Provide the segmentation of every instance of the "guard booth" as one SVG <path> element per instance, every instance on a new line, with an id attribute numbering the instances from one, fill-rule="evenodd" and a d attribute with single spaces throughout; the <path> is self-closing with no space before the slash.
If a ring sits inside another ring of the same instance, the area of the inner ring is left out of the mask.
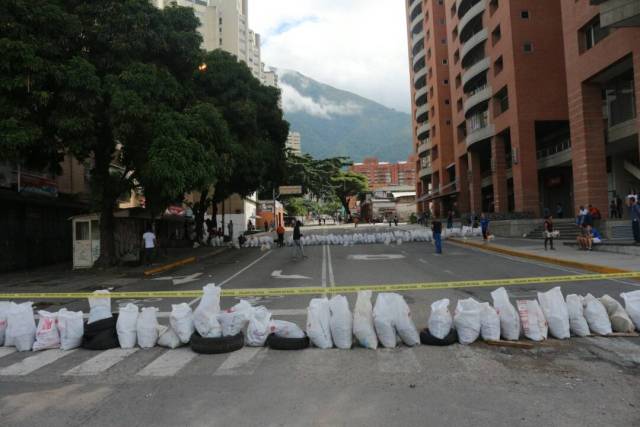
<path id="1" fill-rule="evenodd" d="M 73 269 L 91 268 L 100 255 L 100 226 L 98 214 L 83 215 L 72 217 L 73 243 Z"/>

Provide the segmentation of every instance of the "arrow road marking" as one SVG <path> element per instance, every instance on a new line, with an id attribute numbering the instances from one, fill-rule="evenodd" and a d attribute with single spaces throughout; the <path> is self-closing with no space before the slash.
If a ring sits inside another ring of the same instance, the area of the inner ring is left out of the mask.
<path id="1" fill-rule="evenodd" d="M 271 277 L 278 279 L 289 279 L 306 280 L 310 280 L 311 278 L 306 276 L 298 275 L 284 275 L 282 274 L 282 270 L 276 270 L 272 272 Z"/>
<path id="2" fill-rule="evenodd" d="M 196 273 L 191 275 L 185 276 L 168 276 L 151 279 L 158 281 L 172 281 L 173 285 L 180 285 L 189 283 L 197 280 L 204 273 Z"/>

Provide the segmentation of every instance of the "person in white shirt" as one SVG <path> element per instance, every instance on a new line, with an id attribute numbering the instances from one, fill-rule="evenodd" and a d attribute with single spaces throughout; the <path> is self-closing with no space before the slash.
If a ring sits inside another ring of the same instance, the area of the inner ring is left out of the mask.
<path id="1" fill-rule="evenodd" d="M 155 235 L 150 227 L 148 227 L 146 232 L 142 236 L 144 247 L 144 259 L 145 265 L 150 265 L 153 258 L 154 253 L 157 242 L 156 236 Z"/>

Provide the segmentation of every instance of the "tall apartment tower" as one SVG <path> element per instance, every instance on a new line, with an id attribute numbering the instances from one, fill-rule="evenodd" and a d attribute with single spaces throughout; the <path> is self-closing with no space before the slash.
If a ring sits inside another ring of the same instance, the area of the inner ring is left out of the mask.
<path id="1" fill-rule="evenodd" d="M 408 0 L 410 35 L 419 34 L 419 25 L 423 26 L 426 55 L 432 54 L 433 79 L 428 79 L 431 68 L 427 67 L 426 91 L 429 113 L 437 114 L 440 106 L 439 123 L 433 125 L 429 115 L 431 147 L 430 153 L 432 170 L 431 180 L 425 179 L 429 171 L 422 171 L 422 188 L 418 187 L 420 200 L 438 215 L 443 215 L 451 209 L 463 214 L 469 212 L 526 212 L 540 214 L 545 207 L 555 207 L 559 202 L 569 211 L 572 203 L 572 182 L 567 101 L 560 2 L 555 0 Z M 421 81 L 414 64 L 414 109 L 418 109 L 422 100 Z M 415 40 L 410 46 L 414 62 L 421 42 Z M 437 67 L 445 67 L 449 72 L 436 77 Z M 424 19 L 420 22 L 419 9 L 423 11 Z M 418 131 L 416 137 L 418 143 L 423 135 Z M 419 155 L 427 150 L 418 148 Z M 438 168 L 432 167 L 439 158 Z M 447 106 L 451 115 L 447 118 Z"/>
<path id="2" fill-rule="evenodd" d="M 562 9 L 572 143 L 573 177 L 576 204 L 599 206 L 602 213 L 607 214 L 609 202 L 619 197 L 623 200 L 633 190 L 640 191 L 640 148 L 638 136 L 640 132 L 640 22 L 640 0 L 577 0 L 573 1 L 562 1 Z"/>

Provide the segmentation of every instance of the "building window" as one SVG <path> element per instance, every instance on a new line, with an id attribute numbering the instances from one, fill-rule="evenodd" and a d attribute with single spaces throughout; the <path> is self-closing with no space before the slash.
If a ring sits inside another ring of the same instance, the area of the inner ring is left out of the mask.
<path id="1" fill-rule="evenodd" d="M 458 33 L 458 29 L 459 28 L 455 27 L 452 32 L 452 37 L 454 41 L 457 39 Z"/>
<path id="2" fill-rule="evenodd" d="M 600 20 L 599 16 L 597 16 L 579 31 L 580 35 L 580 48 L 581 52 L 583 52 L 590 49 L 597 44 L 602 40 L 609 35 L 610 31 L 608 28 L 602 28 L 600 25 Z"/>
<path id="3" fill-rule="evenodd" d="M 633 71 L 629 71 L 609 81 L 603 85 L 604 93 L 603 93 L 606 106 L 609 127 L 617 125 L 636 118 L 636 102 L 634 90 L 634 86 Z"/>
<path id="4" fill-rule="evenodd" d="M 441 44 L 445 44 L 447 43 L 446 38 L 442 38 L 441 40 Z"/>
<path id="5" fill-rule="evenodd" d="M 461 98 L 457 100 L 457 111 L 460 112 L 463 108 L 463 102 L 462 98 Z"/>
<path id="6" fill-rule="evenodd" d="M 439 20 L 441 21 L 439 21 L 441 25 L 445 25 L 445 19 L 443 18 L 441 19 Z"/>
<path id="7" fill-rule="evenodd" d="M 446 125 L 451 125 L 451 121 L 450 120 L 446 120 Z"/>
<path id="8" fill-rule="evenodd" d="M 502 72 L 503 68 L 503 58 L 501 55 L 494 63 L 494 67 L 493 65 L 494 71 L 494 76 L 496 76 Z"/>
<path id="9" fill-rule="evenodd" d="M 449 84 L 449 80 L 448 79 L 444 79 L 444 84 L 447 85 Z"/>
<path id="10" fill-rule="evenodd" d="M 455 82 L 456 88 L 459 88 L 461 84 L 461 76 L 462 75 L 458 74 L 455 79 Z"/>
<path id="11" fill-rule="evenodd" d="M 456 5 L 455 1 L 452 5 L 451 10 L 451 16 L 452 18 L 455 17 L 456 11 Z"/>
<path id="12" fill-rule="evenodd" d="M 508 90 L 507 86 L 503 87 L 494 97 L 494 116 L 498 116 L 509 109 L 509 105 Z"/>
<path id="13" fill-rule="evenodd" d="M 223 21 L 221 16 L 219 19 L 219 24 L 222 25 Z"/>
<path id="14" fill-rule="evenodd" d="M 499 24 L 493 31 L 492 34 L 492 45 L 494 45 L 494 47 L 501 38 L 501 29 Z"/>
<path id="15" fill-rule="evenodd" d="M 499 0 L 491 0 L 490 3 L 490 14 L 493 15 L 498 8 L 499 6 Z"/>
<path id="16" fill-rule="evenodd" d="M 533 43 L 528 41 L 523 44 L 523 50 L 525 53 L 529 53 L 533 52 Z"/>
<path id="17" fill-rule="evenodd" d="M 441 5 L 443 5 L 443 0 L 438 0 L 438 4 Z"/>
<path id="18" fill-rule="evenodd" d="M 448 64 L 448 60 L 447 59 L 443 59 L 442 62 L 443 65 L 447 65 Z"/>
<path id="19" fill-rule="evenodd" d="M 457 64 L 459 62 L 460 56 L 459 50 L 456 50 L 454 53 L 454 63 Z"/>
<path id="20" fill-rule="evenodd" d="M 521 13 L 521 18 L 524 19 L 529 19 L 529 11 L 527 10 L 522 10 Z"/>
<path id="21" fill-rule="evenodd" d="M 450 104 L 450 100 L 449 99 L 445 99 L 444 103 L 446 104 L 444 105 L 449 105 Z"/>
<path id="22" fill-rule="evenodd" d="M 464 122 L 457 127 L 458 140 L 459 142 L 463 142 L 467 135 L 466 126 L 465 122 Z"/>

